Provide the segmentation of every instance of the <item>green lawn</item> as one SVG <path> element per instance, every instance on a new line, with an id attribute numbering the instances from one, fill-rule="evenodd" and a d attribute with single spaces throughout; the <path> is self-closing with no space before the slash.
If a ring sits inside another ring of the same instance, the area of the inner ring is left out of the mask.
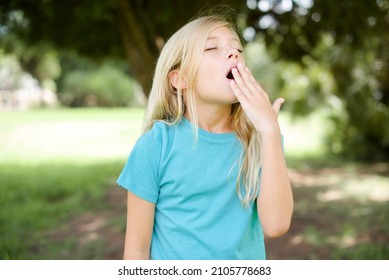
<path id="1" fill-rule="evenodd" d="M 133 145 L 141 132 L 143 109 L 63 109 L 53 110 L 46 109 L 26 112 L 0 112 L 0 259 L 121 259 L 125 222 L 124 192 L 114 184 Z M 275 259 L 288 259 L 292 258 L 313 259 L 339 258 L 344 259 L 389 259 L 389 203 L 389 167 L 388 163 L 366 164 L 345 162 L 326 156 L 322 140 L 328 127 L 322 113 L 318 113 L 309 118 L 293 120 L 283 112 L 280 117 L 285 142 L 285 150 L 295 197 L 295 210 L 290 232 L 282 238 L 268 241 L 268 257 Z"/>
<path id="2" fill-rule="evenodd" d="M 34 248 L 41 240 L 46 230 L 60 227 L 63 221 L 71 216 L 88 210 L 101 208 L 101 198 L 113 184 L 134 142 L 140 134 L 143 109 L 61 109 L 59 110 L 43 110 L 24 112 L 12 112 L 0 113 L 0 203 L 1 207 L 0 218 L 0 259 L 52 258 L 52 256 L 41 256 L 34 254 Z M 63 244 L 64 248 L 57 248 L 64 251 L 69 244 Z"/>
<path id="3" fill-rule="evenodd" d="M 41 110 L 25 112 L 0 112 L 0 141 L 2 157 L 0 163 L 15 162 L 26 164 L 32 164 L 50 161 L 59 162 L 68 161 L 86 163 L 89 159 L 91 161 L 122 158 L 139 135 L 141 128 L 143 113 L 143 109 L 61 109 L 57 110 Z"/>

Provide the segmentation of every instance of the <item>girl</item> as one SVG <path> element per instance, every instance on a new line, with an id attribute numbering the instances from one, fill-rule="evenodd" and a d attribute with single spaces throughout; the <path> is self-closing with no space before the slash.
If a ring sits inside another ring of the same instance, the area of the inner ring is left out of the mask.
<path id="1" fill-rule="evenodd" d="M 293 208 L 292 193 L 282 149 L 281 135 L 277 117 L 283 99 L 277 99 L 272 106 L 266 93 L 255 80 L 248 68 L 244 64 L 241 41 L 231 23 L 218 16 L 205 16 L 190 22 L 174 34 L 165 45 L 158 60 L 145 118 L 144 132 L 134 147 L 117 182 L 128 190 L 128 204 L 124 259 L 265 259 L 264 235 L 275 237 L 284 234 L 289 229 Z"/>

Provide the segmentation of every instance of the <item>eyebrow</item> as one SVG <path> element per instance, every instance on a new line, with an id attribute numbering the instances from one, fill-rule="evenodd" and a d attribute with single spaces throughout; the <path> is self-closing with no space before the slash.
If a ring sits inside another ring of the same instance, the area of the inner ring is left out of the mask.
<path id="1" fill-rule="evenodd" d="M 239 44 L 241 43 L 239 39 L 235 37 L 231 37 L 227 39 L 230 41 L 235 41 L 239 43 Z M 221 38 L 218 36 L 211 36 L 206 39 L 208 40 L 216 40 Z"/>

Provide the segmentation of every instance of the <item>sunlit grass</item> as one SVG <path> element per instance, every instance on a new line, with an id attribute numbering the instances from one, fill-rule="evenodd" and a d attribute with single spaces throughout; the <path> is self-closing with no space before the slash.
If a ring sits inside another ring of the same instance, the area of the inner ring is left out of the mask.
<path id="1" fill-rule="evenodd" d="M 31 254 L 35 245 L 43 236 L 45 230 L 58 227 L 64 219 L 72 215 L 101 207 L 101 198 L 113 184 L 125 161 L 132 146 L 140 133 L 143 109 L 64 109 L 60 110 L 43 110 L 23 112 L 0 113 L 0 204 L 2 209 L 0 213 L 0 259 L 43 258 L 40 256 Z M 65 250 L 70 243 L 65 241 L 61 250 Z M 51 246 L 61 247 L 60 243 Z"/>
<path id="2" fill-rule="evenodd" d="M 41 110 L 26 112 L 12 112 L 0 114 L 0 141 L 1 157 L 0 162 L 19 162 L 25 164 L 50 161 L 62 161 L 80 162 L 119 158 L 126 154 L 140 134 L 143 109 L 75 109 L 69 110 L 63 109 L 61 110 Z"/>

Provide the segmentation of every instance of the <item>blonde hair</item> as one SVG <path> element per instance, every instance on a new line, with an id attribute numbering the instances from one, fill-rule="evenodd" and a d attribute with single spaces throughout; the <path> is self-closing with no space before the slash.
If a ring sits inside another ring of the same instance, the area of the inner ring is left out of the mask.
<path id="1" fill-rule="evenodd" d="M 236 34 L 236 30 L 233 25 L 222 17 L 217 15 L 203 16 L 188 23 L 175 33 L 165 44 L 160 54 L 156 67 L 152 86 L 145 115 L 144 133 L 151 129 L 155 121 L 162 121 L 170 125 L 178 124 L 186 113 L 193 124 L 196 140 L 198 131 L 198 119 L 195 100 L 195 91 L 194 86 L 200 61 L 202 57 L 206 39 L 211 31 L 219 27 L 226 27 Z M 247 206 L 258 196 L 260 183 L 259 176 L 261 164 L 260 157 L 260 137 L 244 113 L 239 103 L 232 104 L 231 117 L 231 127 L 243 145 L 243 149 L 239 164 L 239 171 L 237 181 L 237 193 L 243 205 Z M 175 70 L 179 70 L 179 77 L 178 88 L 174 88 L 170 81 L 169 74 Z M 184 82 L 183 77 L 184 75 L 187 86 L 185 89 L 185 96 L 181 86 Z"/>

